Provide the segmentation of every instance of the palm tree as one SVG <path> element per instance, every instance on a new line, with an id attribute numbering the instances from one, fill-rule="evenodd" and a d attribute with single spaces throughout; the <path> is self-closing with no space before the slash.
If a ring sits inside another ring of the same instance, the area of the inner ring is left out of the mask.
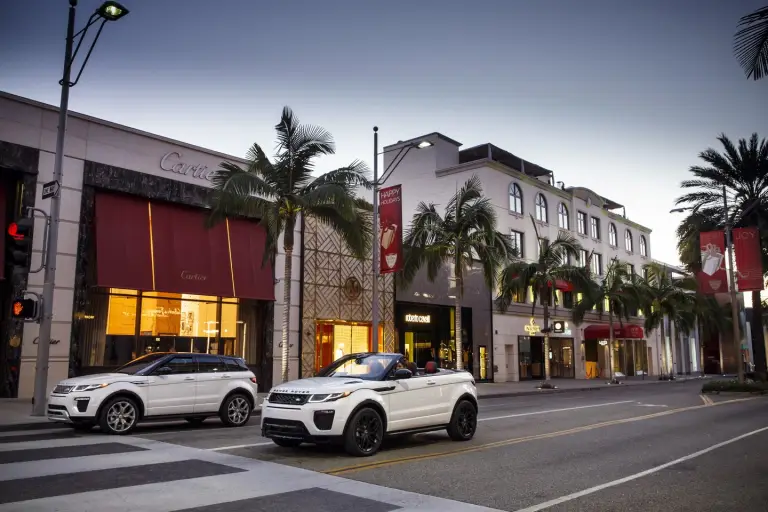
<path id="1" fill-rule="evenodd" d="M 614 323 L 614 318 L 618 319 L 619 325 L 623 327 L 623 320 L 629 321 L 630 315 L 641 303 L 639 289 L 635 284 L 635 277 L 630 271 L 627 264 L 614 257 L 608 266 L 604 277 L 600 279 L 597 275 L 585 288 L 582 294 L 582 299 L 572 310 L 573 321 L 577 325 L 583 323 L 586 314 L 591 311 L 596 310 L 601 319 L 607 308 L 609 323 L 609 353 L 610 383 L 617 383 L 613 371 Z"/>
<path id="2" fill-rule="evenodd" d="M 690 311 L 697 287 L 696 280 L 688 276 L 681 278 L 673 278 L 666 268 L 656 263 L 652 263 L 645 266 L 647 277 L 638 283 L 639 294 L 643 308 L 646 313 L 645 328 L 648 332 L 659 328 L 661 338 L 665 348 L 664 352 L 669 348 L 672 358 L 670 362 L 664 353 L 663 359 L 670 378 L 674 378 L 674 351 L 667 345 L 665 329 L 665 318 L 672 324 L 676 324 L 680 327 L 690 325 L 690 321 L 686 314 Z"/>
<path id="3" fill-rule="evenodd" d="M 493 289 L 497 272 L 514 251 L 507 236 L 496 231 L 497 219 L 494 207 L 488 198 L 483 197 L 481 183 L 476 174 L 468 180 L 448 202 L 443 217 L 438 213 L 435 204 L 420 202 L 404 238 L 404 265 L 399 277 L 402 285 L 408 288 L 420 269 L 426 266 L 428 279 L 434 283 L 443 264 L 452 264 L 456 289 L 455 300 L 455 335 L 456 369 L 463 369 L 462 350 L 461 304 L 464 292 L 464 274 L 476 260 L 480 262 L 486 284 Z"/>
<path id="4" fill-rule="evenodd" d="M 761 235 L 761 243 L 763 250 L 763 269 L 768 268 L 768 140 L 759 138 L 754 132 L 749 140 L 740 139 L 737 146 L 723 133 L 717 138 L 723 147 L 723 154 L 710 147 L 698 156 L 708 165 L 691 167 L 690 171 L 696 178 L 684 181 L 681 187 L 694 190 L 677 199 L 676 204 L 691 206 L 693 211 L 678 229 L 678 233 L 686 236 L 679 241 L 678 248 L 682 248 L 681 259 L 686 265 L 695 267 L 700 256 L 698 240 L 698 233 L 704 230 L 723 229 L 726 213 L 723 201 L 723 188 L 732 201 L 727 213 L 734 227 L 757 227 Z M 764 348 L 763 332 L 760 327 L 762 314 L 760 291 L 752 291 L 752 300 L 754 311 L 751 324 L 753 352 L 757 374 L 766 375 L 766 356 Z"/>
<path id="5" fill-rule="evenodd" d="M 744 68 L 747 78 L 760 79 L 768 74 L 768 5 L 742 17 L 739 22 L 740 30 L 734 35 L 734 52 L 740 65 Z"/>
<path id="6" fill-rule="evenodd" d="M 335 153 L 335 145 L 331 134 L 321 127 L 301 124 L 289 107 L 284 107 L 279 123 L 275 127 L 277 134 L 277 144 L 273 161 L 269 159 L 261 147 L 256 143 L 248 150 L 245 167 L 229 162 L 223 162 L 213 178 L 214 196 L 210 223 L 218 222 L 231 215 L 240 215 L 259 218 L 266 231 L 267 246 L 263 263 L 268 259 L 274 260 L 279 237 L 283 235 L 284 265 L 282 327 L 281 339 L 282 357 L 281 366 L 283 383 L 289 379 L 289 336 L 291 295 L 292 257 L 294 249 L 294 233 L 300 214 L 309 215 L 330 226 L 341 238 L 352 253 L 362 259 L 370 249 L 372 236 L 372 224 L 369 213 L 360 207 L 365 203 L 355 197 L 354 190 L 359 187 L 370 188 L 367 165 L 355 160 L 349 165 L 318 176 L 313 176 L 315 158 Z"/>
<path id="7" fill-rule="evenodd" d="M 525 294 L 529 287 L 533 292 L 532 315 L 540 296 L 543 309 L 544 325 L 542 332 L 544 336 L 545 382 L 550 380 L 549 343 L 549 310 L 553 288 L 560 282 L 567 282 L 579 290 L 585 287 L 590 275 L 585 269 L 571 265 L 569 261 L 578 259 L 579 252 L 582 248 L 577 239 L 567 232 L 560 232 L 556 240 L 550 244 L 547 240 L 539 237 L 535 222 L 531 217 L 538 240 L 538 256 L 535 261 L 529 262 L 519 259 L 513 259 L 502 271 L 499 278 L 500 285 L 496 305 L 500 311 L 506 311 L 517 295 Z M 555 306 L 557 300 L 555 295 Z"/>

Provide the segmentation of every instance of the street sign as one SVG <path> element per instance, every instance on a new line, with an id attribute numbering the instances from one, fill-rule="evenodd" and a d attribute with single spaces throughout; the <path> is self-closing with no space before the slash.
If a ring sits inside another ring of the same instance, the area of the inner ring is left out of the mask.
<path id="1" fill-rule="evenodd" d="M 53 181 L 44 184 L 42 190 L 42 199 L 47 199 L 53 197 L 59 196 L 60 187 L 60 183 L 57 181 Z"/>

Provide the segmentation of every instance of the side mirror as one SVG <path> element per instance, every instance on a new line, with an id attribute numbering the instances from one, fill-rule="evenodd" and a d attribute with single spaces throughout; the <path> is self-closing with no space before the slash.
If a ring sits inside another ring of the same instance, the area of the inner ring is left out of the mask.
<path id="1" fill-rule="evenodd" d="M 394 375 L 394 379 L 396 380 L 400 380 L 407 379 L 411 378 L 413 374 L 412 373 L 409 369 L 405 368 L 400 368 L 395 371 Z"/>
<path id="2" fill-rule="evenodd" d="M 158 375 L 167 375 L 173 373 L 173 369 L 172 368 L 167 366 L 165 366 L 158 368 L 154 373 Z"/>

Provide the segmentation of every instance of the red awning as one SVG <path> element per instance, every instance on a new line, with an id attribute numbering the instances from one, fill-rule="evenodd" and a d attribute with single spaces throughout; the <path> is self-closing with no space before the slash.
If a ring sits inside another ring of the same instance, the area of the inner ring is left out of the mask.
<path id="1" fill-rule="evenodd" d="M 197 294 L 230 297 L 235 297 L 229 256 L 227 231 L 225 223 L 220 223 L 207 230 L 206 225 L 206 211 L 163 203 L 151 203 L 151 213 L 155 290 L 164 292 Z"/>
<path id="2" fill-rule="evenodd" d="M 625 325 L 622 327 L 618 325 L 614 325 L 613 329 L 614 333 L 614 339 L 644 339 L 644 332 L 642 327 L 635 325 Z M 601 324 L 593 324 L 595 325 L 590 325 L 584 329 L 584 339 L 610 339 L 610 330 L 609 325 Z"/>
<path id="3" fill-rule="evenodd" d="M 95 199 L 96 253 L 97 285 L 104 287 L 124 288 L 144 290 L 153 290 L 149 213 L 148 201 L 134 197 L 99 193 Z"/>
<path id="4" fill-rule="evenodd" d="M 236 297 L 264 300 L 274 300 L 274 277 L 271 263 L 268 261 L 262 265 L 263 258 L 266 247 L 266 230 L 255 221 L 239 219 L 231 219 L 227 221 L 232 268 L 234 278 Z"/>
<path id="5" fill-rule="evenodd" d="M 98 286 L 228 297 L 274 300 L 274 282 L 271 262 L 261 266 L 266 243 L 266 233 L 257 221 L 239 219 L 217 224 L 209 229 L 205 224 L 208 214 L 205 210 L 165 203 L 151 203 L 144 199 L 99 192 L 96 196 L 96 220 L 97 282 Z"/>

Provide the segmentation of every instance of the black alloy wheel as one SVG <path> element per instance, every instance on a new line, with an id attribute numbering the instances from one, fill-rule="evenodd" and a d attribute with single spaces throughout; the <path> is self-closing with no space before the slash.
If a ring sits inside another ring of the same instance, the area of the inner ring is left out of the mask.
<path id="1" fill-rule="evenodd" d="M 378 412 L 370 408 L 364 408 L 356 413 L 349 424 L 345 437 L 345 449 L 350 455 L 359 456 L 370 456 L 376 453 L 379 449 L 383 440 L 384 432 L 383 423 L 381 417 Z"/>
<path id="2" fill-rule="evenodd" d="M 466 441 L 472 439 L 475 433 L 477 426 L 477 411 L 474 405 L 470 402 L 466 400 L 462 400 L 455 408 L 452 418 L 447 430 L 450 437 L 456 441 Z"/>

